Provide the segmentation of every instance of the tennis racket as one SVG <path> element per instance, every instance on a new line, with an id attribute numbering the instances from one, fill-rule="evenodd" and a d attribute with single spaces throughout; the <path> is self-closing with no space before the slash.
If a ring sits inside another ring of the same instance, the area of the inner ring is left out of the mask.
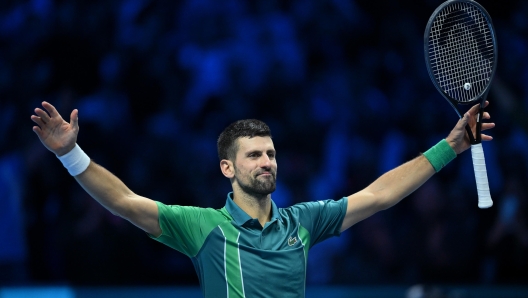
<path id="1" fill-rule="evenodd" d="M 493 205 L 490 193 L 483 149 L 481 142 L 481 131 L 483 110 L 495 71 L 497 62 L 497 45 L 495 33 L 491 18 L 485 9 L 479 4 L 472 0 L 448 0 L 440 5 L 432 14 L 426 26 L 424 37 L 424 47 L 427 70 L 435 87 L 451 105 L 460 118 L 464 113 L 460 112 L 459 105 L 480 103 L 476 126 L 476 135 L 474 136 L 469 125 L 465 126 L 471 145 L 471 150 L 478 195 L 478 208 L 487 208 Z"/>

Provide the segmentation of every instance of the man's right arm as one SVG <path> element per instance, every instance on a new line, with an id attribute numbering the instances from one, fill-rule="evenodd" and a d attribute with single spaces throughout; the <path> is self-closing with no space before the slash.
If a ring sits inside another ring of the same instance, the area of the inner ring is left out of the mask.
<path id="1" fill-rule="evenodd" d="M 158 219 L 158 208 L 156 202 L 150 199 L 138 195 L 133 192 L 117 177 L 101 166 L 91 161 L 87 169 L 80 174 L 74 177 L 87 193 L 89 194 L 98 202 L 112 213 L 125 219 L 146 232 L 156 237 L 162 234 Z"/>
<path id="2" fill-rule="evenodd" d="M 80 185 L 97 201 L 112 213 L 126 219 L 146 232 L 156 237 L 162 234 L 158 219 L 158 209 L 155 201 L 135 194 L 118 178 L 107 170 L 89 159 L 76 145 L 77 136 L 79 131 L 78 118 L 78 110 L 73 110 L 70 116 L 70 122 L 66 122 L 53 105 L 43 101 L 42 105 L 45 110 L 39 108 L 35 108 L 35 115 L 31 115 L 31 120 L 37 124 L 33 128 L 43 145 L 61 159 L 70 152 L 78 154 L 81 158 L 82 169 L 77 168 L 71 173 Z M 77 158 L 74 164 L 79 164 Z"/>

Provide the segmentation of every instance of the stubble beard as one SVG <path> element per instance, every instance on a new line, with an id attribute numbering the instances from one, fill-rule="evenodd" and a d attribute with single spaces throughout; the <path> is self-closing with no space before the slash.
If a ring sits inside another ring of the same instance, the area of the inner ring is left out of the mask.
<path id="1" fill-rule="evenodd" d="M 258 176 L 252 177 L 249 183 L 245 183 L 237 177 L 235 177 L 241 189 L 246 193 L 252 196 L 257 197 L 264 197 L 270 194 L 275 191 L 276 187 L 276 174 L 272 172 L 270 176 L 262 177 Z"/>

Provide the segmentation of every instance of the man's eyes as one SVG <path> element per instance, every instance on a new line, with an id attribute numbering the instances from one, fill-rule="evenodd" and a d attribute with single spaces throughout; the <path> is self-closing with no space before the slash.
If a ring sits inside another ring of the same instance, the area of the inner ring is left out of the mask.
<path id="1" fill-rule="evenodd" d="M 256 158 L 261 156 L 262 154 L 258 152 L 256 152 L 248 154 L 248 157 L 252 158 Z M 270 152 L 272 153 L 267 153 L 268 157 L 272 159 L 275 158 L 276 153 Z"/>
<path id="2" fill-rule="evenodd" d="M 258 157 L 261 155 L 258 153 L 251 153 L 247 156 L 252 157 Z"/>

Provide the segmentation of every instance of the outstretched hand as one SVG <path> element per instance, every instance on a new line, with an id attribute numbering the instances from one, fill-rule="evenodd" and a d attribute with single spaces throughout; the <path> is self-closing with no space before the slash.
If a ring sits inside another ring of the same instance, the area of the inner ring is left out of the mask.
<path id="1" fill-rule="evenodd" d="M 37 126 L 33 126 L 33 130 L 46 148 L 54 153 L 58 156 L 62 156 L 72 150 L 75 146 L 79 129 L 78 122 L 78 110 L 74 109 L 70 116 L 70 123 L 66 122 L 57 111 L 55 107 L 47 102 L 43 101 L 42 105 L 45 110 L 38 108 L 34 109 L 36 114 L 31 116 L 31 120 L 37 124 Z"/>
<path id="2" fill-rule="evenodd" d="M 469 111 L 467 111 L 464 115 L 458 122 L 454 128 L 446 138 L 446 140 L 456 153 L 459 154 L 466 150 L 471 146 L 470 141 L 465 129 L 466 124 L 469 124 L 470 127 L 474 136 L 476 136 L 476 120 L 478 116 L 479 110 L 479 104 L 475 104 Z M 482 122 L 481 132 L 495 127 L 495 123 L 486 123 Z M 481 133 L 481 141 L 490 141 L 493 139 L 491 136 Z M 490 119 L 490 116 L 488 112 L 484 112 L 481 121 Z M 487 107 L 490 102 L 486 101 L 484 107 Z"/>

